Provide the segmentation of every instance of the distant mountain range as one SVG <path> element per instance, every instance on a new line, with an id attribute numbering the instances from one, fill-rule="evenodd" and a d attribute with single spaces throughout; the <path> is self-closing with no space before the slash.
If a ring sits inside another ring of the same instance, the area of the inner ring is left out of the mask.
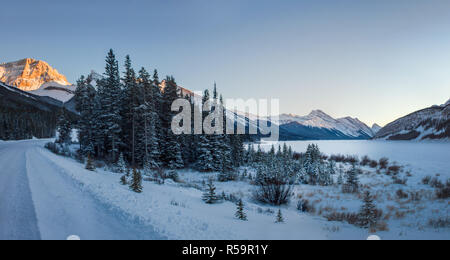
<path id="1" fill-rule="evenodd" d="M 308 140 L 312 139 L 321 140 L 331 140 L 354 139 L 370 139 L 375 135 L 374 130 L 358 119 L 357 118 L 347 117 L 335 119 L 324 112 L 320 110 L 313 110 L 311 113 L 305 116 L 301 116 L 289 114 L 283 114 L 272 120 L 272 123 L 278 124 L 280 127 L 280 138 L 283 140 Z"/>
<path id="2" fill-rule="evenodd" d="M 47 62 L 27 58 L 18 61 L 0 64 L 0 81 L 1 81 L 11 86 L 14 86 L 22 90 L 29 91 L 37 90 L 43 85 L 47 83 L 53 82 L 61 86 L 71 85 L 67 80 L 65 76 L 61 74 L 55 69 L 51 67 Z"/>
<path id="3" fill-rule="evenodd" d="M 320 110 L 315 110 L 305 116 L 301 116 L 289 114 L 283 114 L 275 118 L 271 118 L 271 123 L 280 126 L 280 140 L 331 140 L 366 139 L 408 140 L 439 139 L 449 137 L 449 101 L 444 105 L 431 107 L 411 114 L 395 121 L 382 128 L 375 123 L 371 128 L 357 118 L 345 117 L 336 119 Z M 27 108 L 35 107 L 41 110 L 46 110 L 65 107 L 74 112 L 74 95 L 76 87 L 68 82 L 65 76 L 59 73 L 46 62 L 29 59 L 24 59 L 19 61 L 0 64 L 0 81 L 6 82 L 0 87 L 0 97 L 3 103 L 0 108 L 9 104 L 17 107 L 21 104 Z M 258 118 L 238 113 L 238 124 L 257 125 L 259 119 L 267 122 L 268 118 Z M 96 88 L 97 82 L 104 77 L 92 70 L 87 79 Z M 189 90 L 179 86 L 179 95 L 196 95 Z M 163 91 L 166 81 L 162 81 L 160 87 Z"/>
<path id="4" fill-rule="evenodd" d="M 439 106 L 434 106 L 417 111 L 388 124 L 377 133 L 374 138 L 376 139 L 395 140 L 420 140 L 443 139 L 450 139 L 450 100 L 444 104 Z"/>

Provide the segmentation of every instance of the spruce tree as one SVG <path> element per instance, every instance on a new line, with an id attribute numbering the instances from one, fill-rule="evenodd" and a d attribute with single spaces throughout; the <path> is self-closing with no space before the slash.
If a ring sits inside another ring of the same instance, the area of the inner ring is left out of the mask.
<path id="1" fill-rule="evenodd" d="M 179 98 L 178 91 L 178 87 L 173 77 L 167 77 L 166 82 L 166 86 L 164 90 L 163 97 L 163 107 L 162 111 L 163 115 L 163 119 L 162 126 L 165 132 L 165 139 L 163 143 L 162 157 L 167 167 L 171 169 L 180 169 L 184 167 L 184 162 L 182 157 L 181 148 L 179 137 L 172 132 L 171 126 L 172 118 L 177 113 L 171 110 L 173 102 Z"/>
<path id="2" fill-rule="evenodd" d="M 57 143 L 66 144 L 71 144 L 72 138 L 71 136 L 72 132 L 72 125 L 71 121 L 69 117 L 69 112 L 64 108 L 63 107 L 57 126 L 58 126 L 58 130 L 59 136 L 57 142 Z"/>
<path id="3" fill-rule="evenodd" d="M 106 59 L 105 78 L 97 82 L 98 88 L 97 102 L 98 102 L 95 113 L 96 113 L 96 125 L 95 129 L 97 129 L 96 138 L 96 145 L 98 145 L 99 152 L 100 154 L 107 153 L 112 161 L 116 161 L 119 149 L 122 143 L 120 135 L 122 131 L 121 125 L 122 119 L 120 112 L 123 106 L 122 100 L 123 98 L 119 72 L 118 63 L 112 50 L 110 50 Z"/>
<path id="4" fill-rule="evenodd" d="M 150 76 L 146 70 L 142 68 L 139 73 L 139 81 L 142 89 L 144 93 L 143 96 L 142 114 L 140 116 L 140 120 L 143 121 L 143 126 L 141 130 L 143 133 L 139 136 L 143 137 L 139 141 L 143 143 L 144 151 L 144 166 L 150 169 L 155 169 L 159 167 L 160 150 L 158 136 L 158 123 L 159 117 L 157 108 L 156 104 L 157 100 L 157 91 L 160 91 L 151 83 Z"/>
<path id="5" fill-rule="evenodd" d="M 88 154 L 87 159 L 86 167 L 85 168 L 90 171 L 95 171 L 95 166 L 93 161 L 90 155 L 91 154 Z"/>
<path id="6" fill-rule="evenodd" d="M 141 193 L 143 188 L 142 187 L 142 176 L 140 172 L 135 168 L 133 168 L 131 184 L 130 185 L 130 189 L 137 193 Z"/>
<path id="7" fill-rule="evenodd" d="M 365 228 L 375 229 L 378 221 L 377 212 L 376 207 L 373 201 L 373 199 L 369 191 L 364 192 L 363 204 L 359 213 L 360 221 L 360 225 Z"/>
<path id="8" fill-rule="evenodd" d="M 281 209 L 279 209 L 276 220 L 276 223 L 284 223 L 284 219 L 282 214 Z"/>
<path id="9" fill-rule="evenodd" d="M 127 171 L 127 165 L 124 158 L 123 153 L 121 153 L 118 160 L 116 164 L 117 170 L 120 173 L 126 173 Z"/>
<path id="10" fill-rule="evenodd" d="M 127 176 L 126 175 L 122 175 L 120 179 L 120 183 L 123 185 L 128 185 L 128 184 Z"/>
<path id="11" fill-rule="evenodd" d="M 239 220 L 246 221 L 248 220 L 246 215 L 244 211 L 244 205 L 242 199 L 240 199 L 237 204 L 237 211 L 235 215 Z"/>
<path id="12" fill-rule="evenodd" d="M 80 146 L 80 154 L 84 156 L 88 154 L 95 155 L 95 137 L 94 135 L 97 130 L 95 127 L 96 122 L 95 113 L 95 98 L 97 94 L 96 90 L 85 79 L 82 75 L 77 82 L 77 88 L 75 92 L 75 108 L 79 113 L 79 117 L 77 126 L 78 130 L 78 138 Z"/>
<path id="13" fill-rule="evenodd" d="M 198 135 L 197 141 L 197 158 L 196 167 L 199 171 L 206 172 L 215 170 L 215 166 L 213 152 L 213 147 L 211 141 L 210 136 L 203 133 L 200 135 Z M 205 90 L 202 100 L 202 107 L 210 98 L 209 91 Z M 202 121 L 207 116 L 208 112 L 203 111 L 202 116 Z M 198 109 L 196 105 L 194 109 Z"/>
<path id="14" fill-rule="evenodd" d="M 126 56 L 125 65 L 124 78 L 122 79 L 124 86 L 121 114 L 122 116 L 122 141 L 124 144 L 124 149 L 126 157 L 131 161 L 131 165 L 136 166 L 138 157 L 142 158 L 142 156 L 138 156 L 138 140 L 142 139 L 138 136 L 139 124 L 139 114 L 143 112 L 140 108 L 142 95 L 143 94 L 140 90 L 137 80 L 136 74 L 131 64 L 131 60 L 129 55 Z"/>
<path id="15" fill-rule="evenodd" d="M 352 168 L 347 174 L 346 188 L 348 192 L 354 193 L 357 192 L 359 187 L 359 183 L 357 173 L 357 169 L 355 163 L 354 165 L 353 163 Z"/>
<path id="16" fill-rule="evenodd" d="M 207 189 L 204 193 L 202 198 L 204 202 L 208 204 L 212 204 L 216 203 L 219 199 L 216 194 L 216 188 L 213 183 L 212 179 L 210 179 L 207 185 Z"/>

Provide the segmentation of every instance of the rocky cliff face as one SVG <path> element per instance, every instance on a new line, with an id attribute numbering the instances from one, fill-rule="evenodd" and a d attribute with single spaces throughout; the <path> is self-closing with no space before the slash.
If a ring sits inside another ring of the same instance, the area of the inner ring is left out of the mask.
<path id="1" fill-rule="evenodd" d="M 65 76 L 59 73 L 56 69 L 52 68 L 49 64 L 45 62 L 27 58 L 19 61 L 1 64 L 0 65 L 0 81 L 4 82 L 9 85 L 14 86 L 22 90 L 26 91 L 30 91 L 39 89 L 44 83 L 54 82 L 64 86 L 71 85 L 67 80 Z"/>
<path id="2" fill-rule="evenodd" d="M 376 139 L 399 140 L 415 140 L 438 139 L 443 139 L 450 138 L 450 101 L 445 104 L 440 106 L 434 106 L 414 112 L 387 125 L 378 132 L 374 138 Z"/>

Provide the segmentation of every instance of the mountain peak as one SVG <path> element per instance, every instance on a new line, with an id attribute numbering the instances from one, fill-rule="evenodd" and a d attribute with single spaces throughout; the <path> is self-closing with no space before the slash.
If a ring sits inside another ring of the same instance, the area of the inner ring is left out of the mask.
<path id="1" fill-rule="evenodd" d="M 307 116 L 316 117 L 330 117 L 330 116 L 321 110 L 318 109 L 316 110 L 311 111 L 309 115 Z"/>
<path id="2" fill-rule="evenodd" d="M 0 81 L 2 81 L 9 85 L 14 86 L 22 90 L 29 91 L 36 90 L 40 88 L 44 83 L 54 82 L 64 86 L 71 85 L 67 80 L 65 76 L 61 74 L 55 69 L 50 66 L 47 62 L 30 58 L 25 58 L 18 61 L 0 64 Z"/>

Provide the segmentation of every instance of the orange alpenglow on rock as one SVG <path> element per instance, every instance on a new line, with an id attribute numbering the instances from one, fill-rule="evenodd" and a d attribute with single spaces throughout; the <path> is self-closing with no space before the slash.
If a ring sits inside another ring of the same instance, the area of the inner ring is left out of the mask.
<path id="1" fill-rule="evenodd" d="M 28 58 L 19 61 L 1 64 L 0 65 L 0 81 L 4 82 L 9 85 L 14 86 L 22 90 L 26 91 L 30 91 L 39 89 L 43 84 L 50 82 L 55 82 L 59 84 L 64 86 L 71 85 L 67 80 L 65 76 L 60 74 L 56 69 L 52 68 L 49 64 L 45 62 Z"/>

